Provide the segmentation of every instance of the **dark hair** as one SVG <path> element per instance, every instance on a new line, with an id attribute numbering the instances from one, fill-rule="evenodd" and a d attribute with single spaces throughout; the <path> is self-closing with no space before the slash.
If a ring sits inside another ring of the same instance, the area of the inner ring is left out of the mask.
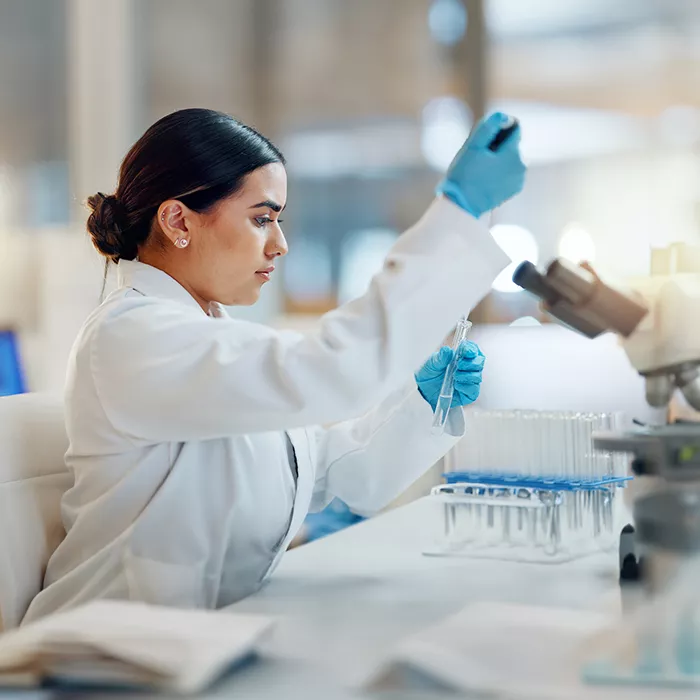
<path id="1" fill-rule="evenodd" d="M 154 218 L 161 203 L 169 199 L 178 199 L 194 211 L 204 212 L 240 189 L 246 175 L 263 166 L 273 163 L 285 163 L 283 155 L 271 142 L 252 128 L 223 113 L 206 109 L 185 109 L 170 114 L 153 124 L 132 147 L 121 165 L 117 190 L 112 196 L 98 193 L 88 198 L 87 203 L 92 211 L 87 222 L 87 229 L 97 250 L 109 260 L 117 262 L 121 259 L 133 260 L 150 235 Z"/>

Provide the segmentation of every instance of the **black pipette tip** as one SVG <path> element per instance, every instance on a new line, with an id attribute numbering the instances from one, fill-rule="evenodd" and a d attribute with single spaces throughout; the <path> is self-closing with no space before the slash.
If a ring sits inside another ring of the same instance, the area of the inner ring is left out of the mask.
<path id="1" fill-rule="evenodd" d="M 513 118 L 509 124 L 501 129 L 491 142 L 488 147 L 492 152 L 497 151 L 499 147 L 503 144 L 518 126 L 519 123 L 517 119 Z"/>

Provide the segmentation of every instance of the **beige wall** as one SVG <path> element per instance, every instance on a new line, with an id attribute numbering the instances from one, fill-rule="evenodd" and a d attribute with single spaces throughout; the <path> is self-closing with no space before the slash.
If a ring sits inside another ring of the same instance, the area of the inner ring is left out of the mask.
<path id="1" fill-rule="evenodd" d="M 251 29 L 253 0 L 144 0 L 139 4 L 138 20 L 141 24 L 139 35 L 144 42 L 143 88 L 144 92 L 143 126 L 176 109 L 197 106 L 207 107 L 232 113 L 245 120 L 253 119 L 251 97 L 254 74 L 251 59 L 254 41 Z"/>
<path id="2" fill-rule="evenodd" d="M 286 128 L 383 114 L 417 116 L 427 99 L 447 90 L 446 63 L 430 36 L 426 19 L 430 0 L 383 0 L 379 2 L 335 0 L 201 0 L 195 3 L 185 0 L 146 0 L 139 9 L 144 33 L 150 38 L 146 50 L 147 76 L 145 84 L 148 120 L 183 106 L 199 105 L 222 109 L 260 125 L 272 124 L 271 131 L 282 122 Z"/>

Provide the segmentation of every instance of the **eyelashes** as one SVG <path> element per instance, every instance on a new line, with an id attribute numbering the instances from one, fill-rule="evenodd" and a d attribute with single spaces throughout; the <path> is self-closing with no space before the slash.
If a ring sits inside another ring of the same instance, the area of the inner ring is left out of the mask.
<path id="1" fill-rule="evenodd" d="M 278 219 L 274 222 L 269 216 L 264 216 L 260 217 L 255 217 L 254 220 L 255 223 L 258 228 L 265 228 L 268 224 L 273 223 L 281 224 L 285 221 L 282 219 Z"/>

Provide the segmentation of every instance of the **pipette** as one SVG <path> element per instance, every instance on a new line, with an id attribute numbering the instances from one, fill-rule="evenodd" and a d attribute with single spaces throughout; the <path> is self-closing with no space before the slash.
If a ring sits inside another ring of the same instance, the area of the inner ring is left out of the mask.
<path id="1" fill-rule="evenodd" d="M 519 121 L 513 117 L 509 117 L 508 120 L 488 145 L 489 151 L 496 152 L 500 147 L 516 129 L 519 125 Z M 491 229 L 493 222 L 493 209 L 489 211 L 488 228 Z"/>
<path id="2" fill-rule="evenodd" d="M 519 123 L 517 119 L 513 117 L 509 117 L 507 121 L 489 144 L 487 148 L 493 152 L 497 151 L 513 132 L 518 127 Z"/>
<path id="3" fill-rule="evenodd" d="M 460 318 L 457 324 L 454 335 L 452 344 L 453 356 L 446 370 L 442 385 L 435 410 L 432 429 L 433 433 L 439 435 L 443 434 L 451 406 L 454 393 L 455 383 L 455 376 L 460 356 L 461 346 L 462 342 L 466 340 L 472 325 L 465 315 Z"/>
<path id="4" fill-rule="evenodd" d="M 454 392 L 454 381 L 459 357 L 460 345 L 467 337 L 472 325 L 466 315 L 461 317 L 457 325 L 452 345 L 453 357 L 446 371 L 434 415 L 432 432 L 439 435 L 443 434 L 451 405 Z M 518 126 L 518 120 L 511 117 L 504 125 L 488 145 L 489 150 L 496 152 Z M 491 226 L 491 220 L 492 212 L 489 212 L 489 229 Z"/>

